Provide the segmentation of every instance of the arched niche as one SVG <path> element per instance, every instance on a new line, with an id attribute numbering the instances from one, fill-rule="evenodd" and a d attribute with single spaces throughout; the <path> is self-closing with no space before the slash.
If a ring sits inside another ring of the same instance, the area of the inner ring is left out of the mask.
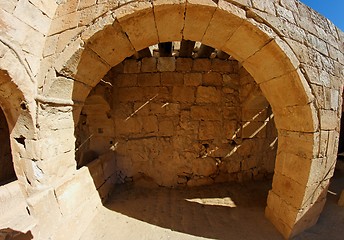
<path id="1" fill-rule="evenodd" d="M 279 142 L 272 190 L 269 194 L 266 215 L 286 238 L 294 235 L 315 223 L 320 213 L 325 200 L 324 195 L 328 182 L 321 182 L 327 172 L 317 158 L 319 147 L 319 126 L 318 113 L 310 87 L 299 66 L 299 60 L 284 40 L 275 33 L 273 29 L 246 17 L 245 10 L 225 1 L 221 1 L 217 4 L 211 1 L 167 2 L 158 2 L 133 2 L 113 10 L 113 14 L 105 15 L 81 33 L 80 37 L 74 39 L 56 61 L 54 67 L 58 73 L 74 80 L 73 93 L 67 96 L 72 100 L 85 100 L 90 88 L 94 87 L 111 68 L 136 52 L 156 43 L 162 42 L 188 40 L 199 41 L 207 45 L 223 51 L 236 58 L 253 77 L 259 85 L 272 108 L 278 133 Z M 319 168 L 322 174 L 314 174 L 313 168 Z M 57 92 L 56 88 L 50 90 Z"/>

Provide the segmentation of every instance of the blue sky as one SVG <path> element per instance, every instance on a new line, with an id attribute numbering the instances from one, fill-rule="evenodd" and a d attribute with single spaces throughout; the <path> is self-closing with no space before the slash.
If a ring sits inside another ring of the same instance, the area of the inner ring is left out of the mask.
<path id="1" fill-rule="evenodd" d="M 343 31 L 344 31 L 344 0 L 300 0 L 300 1 L 309 6 L 329 19 L 338 27 Z"/>

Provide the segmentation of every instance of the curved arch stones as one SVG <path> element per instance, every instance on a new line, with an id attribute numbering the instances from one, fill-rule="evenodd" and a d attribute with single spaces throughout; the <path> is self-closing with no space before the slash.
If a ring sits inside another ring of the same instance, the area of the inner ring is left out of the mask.
<path id="1" fill-rule="evenodd" d="M 45 12 L 42 26 L 25 15 L 23 19 L 43 33 L 46 43 L 38 73 L 31 84 L 22 84 L 31 80 L 26 76 L 25 81 L 15 84 L 23 91 L 20 99 L 29 102 L 29 118 L 33 121 L 30 141 L 26 141 L 26 148 L 16 148 L 14 154 L 22 157 L 22 169 L 31 179 L 23 174 L 22 181 L 27 189 L 29 210 L 39 221 L 34 234 L 37 239 L 64 239 L 68 229 L 73 224 L 73 235 L 78 236 L 87 224 L 93 211 L 100 203 L 94 200 L 91 186 L 92 180 L 85 169 L 76 170 L 74 158 L 74 129 L 81 107 L 89 92 L 111 68 L 137 51 L 160 42 L 187 40 L 198 41 L 228 53 L 237 59 L 256 80 L 272 107 L 278 132 L 279 143 L 273 185 L 267 200 L 266 216 L 286 238 L 290 237 L 315 224 L 325 202 L 326 191 L 336 160 L 342 88 L 344 76 L 343 33 L 327 20 L 295 0 L 264 1 L 250 0 L 170 0 L 132 1 L 121 6 L 117 1 L 86 1 L 70 0 L 57 2 L 52 0 L 39 5 L 40 12 Z M 25 125 L 17 122 L 16 134 L 26 136 Z M 40 207 L 49 201 L 49 215 Z M 6 112 L 7 119 L 24 115 Z M 10 69 L 4 68 L 15 82 L 19 78 L 12 74 Z M 75 219 L 82 219 L 83 223 L 75 226 Z M 74 193 L 73 198 L 68 198 L 68 190 Z M 12 11 L 10 4 L 5 6 L 8 12 Z M 15 112 L 14 106 L 9 105 L 10 112 Z M 51 227 L 46 225 L 53 220 L 55 224 Z M 32 101 L 27 100 L 29 96 L 35 96 Z M 88 181 L 79 181 L 84 176 Z M 21 4 L 27 1 L 17 1 Z"/>

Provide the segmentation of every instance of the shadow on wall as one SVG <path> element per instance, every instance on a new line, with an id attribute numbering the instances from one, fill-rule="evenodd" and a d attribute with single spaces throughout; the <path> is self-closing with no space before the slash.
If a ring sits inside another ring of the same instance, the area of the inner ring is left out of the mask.
<path id="1" fill-rule="evenodd" d="M 10 228 L 5 228 L 7 229 L 0 229 L 0 240 L 28 240 L 33 239 L 33 237 L 31 231 L 24 233 L 14 230 Z"/>

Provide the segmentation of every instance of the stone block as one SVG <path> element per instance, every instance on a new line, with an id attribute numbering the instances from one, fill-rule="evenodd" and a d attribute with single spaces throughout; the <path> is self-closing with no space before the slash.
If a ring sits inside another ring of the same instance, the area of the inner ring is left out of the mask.
<path id="1" fill-rule="evenodd" d="M 130 102 L 139 101 L 143 99 L 144 95 L 141 88 L 139 87 L 125 87 L 118 89 L 118 98 L 120 102 Z"/>
<path id="2" fill-rule="evenodd" d="M 155 116 L 147 116 L 142 118 L 143 124 L 143 131 L 146 133 L 153 133 L 158 132 L 159 129 L 157 117 Z"/>
<path id="3" fill-rule="evenodd" d="M 200 86 L 197 88 L 196 95 L 196 102 L 199 103 L 220 103 L 222 98 L 221 97 L 221 91 L 216 89 L 215 87 L 208 87 Z"/>
<path id="4" fill-rule="evenodd" d="M 324 130 L 335 130 L 339 129 L 339 119 L 336 111 L 331 110 L 327 110 L 321 109 L 320 112 L 320 125 L 323 131 Z"/>
<path id="5" fill-rule="evenodd" d="M 278 145 L 279 143 L 279 148 L 284 150 L 286 152 L 294 154 L 307 159 L 315 158 L 318 152 L 319 136 L 319 134 L 317 133 L 307 133 L 299 132 L 285 131 L 281 130 L 279 133 L 279 138 Z"/>
<path id="6" fill-rule="evenodd" d="M 317 117 L 316 111 L 313 105 L 309 104 L 310 105 L 298 106 L 288 107 L 281 109 L 274 109 L 275 118 L 274 118 L 277 129 L 281 129 L 294 131 L 299 132 L 314 132 L 318 129 L 319 123 Z"/>
<path id="7" fill-rule="evenodd" d="M 97 192 L 91 175 L 86 167 L 82 167 L 84 168 L 79 169 L 76 174 L 66 181 L 59 186 L 56 187 L 55 192 L 56 198 L 59 204 L 60 209 L 62 214 L 66 216 L 73 216 L 82 203 L 87 201 L 91 197 L 89 196 L 97 195 L 100 204 L 100 200 Z"/>
<path id="8" fill-rule="evenodd" d="M 157 67 L 158 71 L 163 72 L 171 72 L 175 71 L 176 67 L 176 62 L 174 57 L 159 57 Z"/>
<path id="9" fill-rule="evenodd" d="M 80 14 L 79 12 L 72 12 L 70 14 L 54 18 L 54 19 L 51 23 L 48 36 L 49 35 L 52 35 L 63 32 L 63 31 L 77 27 L 79 22 Z"/>
<path id="10" fill-rule="evenodd" d="M 161 85 L 166 86 L 180 86 L 184 84 L 184 77 L 182 73 L 170 72 L 164 72 L 162 73 L 161 74 Z"/>
<path id="11" fill-rule="evenodd" d="M 153 1 L 155 21 L 157 30 L 158 31 L 159 41 L 162 42 L 178 41 L 182 40 L 182 32 L 184 25 L 184 17 L 186 1 L 184 0 L 168 0 L 170 1 L 162 0 Z"/>
<path id="12" fill-rule="evenodd" d="M 177 58 L 176 61 L 176 71 L 182 72 L 186 72 L 191 71 L 193 62 L 193 59 L 189 58 Z"/>
<path id="13" fill-rule="evenodd" d="M 237 29 L 241 24 L 246 17 L 245 11 L 230 3 L 224 0 L 220 0 L 207 29 L 203 37 L 202 42 L 203 43 L 209 46 L 212 46 L 220 49 L 224 44 Z M 229 54 L 232 52 L 228 52 Z M 221 31 L 218 30 L 221 29 Z"/>
<path id="14" fill-rule="evenodd" d="M 202 84 L 202 74 L 200 73 L 188 73 L 184 74 L 184 84 L 187 86 L 198 86 Z"/>
<path id="15" fill-rule="evenodd" d="M 212 106 L 192 106 L 191 109 L 191 115 L 192 119 L 197 120 L 221 120 L 222 117 L 220 113 L 221 113 L 220 109 L 217 108 Z"/>
<path id="16" fill-rule="evenodd" d="M 124 73 L 140 73 L 141 65 L 141 61 L 138 61 L 134 59 L 126 59 L 128 60 L 124 61 Z"/>
<path id="17" fill-rule="evenodd" d="M 156 72 L 157 70 L 157 59 L 153 57 L 147 57 L 149 58 L 144 58 L 142 59 L 141 70 L 143 72 Z"/>
<path id="18" fill-rule="evenodd" d="M 181 86 L 183 87 L 174 86 L 172 92 L 172 97 L 174 101 L 181 102 L 191 103 L 195 101 L 195 89 L 191 87 Z"/>
<path id="19" fill-rule="evenodd" d="M 174 126 L 173 121 L 167 120 L 159 120 L 159 135 L 166 136 L 172 136 L 174 132 Z"/>
<path id="20" fill-rule="evenodd" d="M 153 8 L 152 4 L 149 2 L 140 2 L 132 2 L 125 5 L 116 9 L 114 13 L 123 30 L 129 38 L 132 44 L 136 51 L 142 50 L 147 47 L 158 43 L 159 41 L 157 30 L 154 17 Z"/>
<path id="21" fill-rule="evenodd" d="M 223 84 L 222 79 L 222 75 L 220 73 L 212 72 L 208 72 L 203 75 L 203 85 L 208 86 L 222 86 Z"/>
<path id="22" fill-rule="evenodd" d="M 222 60 L 217 58 L 213 58 L 215 59 L 212 59 L 212 64 L 211 69 L 212 71 L 228 73 L 232 73 L 233 71 L 233 66 L 231 65 L 235 64 L 235 62 Z"/>
<path id="23" fill-rule="evenodd" d="M 204 34 L 215 11 L 217 5 L 213 1 L 209 0 L 191 0 L 187 2 L 185 17 L 185 23 L 183 33 L 183 38 L 188 40 L 199 41 L 201 42 Z M 194 27 L 197 26 L 197 28 Z"/>
<path id="24" fill-rule="evenodd" d="M 140 73 L 142 74 L 138 74 L 138 85 L 141 86 L 148 86 L 152 87 L 156 86 L 160 86 L 160 74 L 156 73 Z"/>
<path id="25" fill-rule="evenodd" d="M 108 26 L 91 37 L 88 42 L 88 47 L 92 49 L 95 52 L 111 66 L 114 66 L 123 61 L 127 57 L 133 55 L 135 52 L 127 36 L 123 33 L 121 28 L 118 23 L 114 23 L 112 26 Z M 134 73 L 131 70 L 130 73 Z M 129 62 L 127 60 L 125 63 Z"/>
<path id="26" fill-rule="evenodd" d="M 37 194 L 30 196 L 27 200 L 30 213 L 37 219 L 38 223 L 36 228 L 39 229 L 40 237 L 47 239 L 50 237 L 52 232 L 56 231 L 58 227 L 58 223 L 62 220 L 62 212 L 60 212 L 59 203 L 52 189 L 48 189 Z"/>
<path id="27" fill-rule="evenodd" d="M 137 83 L 138 81 L 138 75 L 136 74 L 132 74 L 126 73 L 124 74 L 118 74 L 115 79 L 114 84 L 115 84 L 119 87 L 134 87 L 138 85 Z"/>
<path id="28" fill-rule="evenodd" d="M 267 81 L 272 79 L 276 77 L 282 76 L 290 72 L 295 71 L 297 66 L 295 66 L 281 49 L 277 42 L 275 40 L 270 42 L 260 49 L 255 49 L 258 51 L 250 57 L 243 62 L 243 66 L 250 72 L 254 74 L 255 81 L 259 83 Z M 258 61 L 260 63 L 258 68 L 257 64 Z"/>
<path id="29" fill-rule="evenodd" d="M 213 139 L 220 138 L 222 134 L 222 125 L 220 121 L 201 121 L 200 124 L 199 129 L 199 133 L 198 138 L 201 140 L 209 140 Z"/>
<path id="30" fill-rule="evenodd" d="M 300 71 L 295 71 L 297 72 L 292 72 L 282 76 L 278 77 L 266 82 L 264 82 L 259 85 L 264 94 L 273 107 L 280 108 L 288 106 L 304 105 L 312 101 L 313 97 L 310 89 L 306 80 Z M 286 96 L 280 93 L 282 89 L 289 94 Z"/>
<path id="31" fill-rule="evenodd" d="M 290 153 L 282 152 L 282 151 L 277 154 L 275 168 L 275 172 L 277 172 L 281 174 L 289 177 L 300 184 L 305 185 L 308 183 L 309 179 L 309 173 L 311 169 L 312 161 L 311 159 L 304 158 Z"/>
<path id="32" fill-rule="evenodd" d="M 205 59 L 199 58 L 198 59 L 194 59 L 192 69 L 194 71 L 207 72 L 211 70 L 211 61 L 209 59 Z"/>
<path id="33" fill-rule="evenodd" d="M 306 186 L 299 183 L 293 180 L 287 176 L 282 175 L 278 173 L 275 173 L 274 175 L 272 187 L 273 191 L 292 206 L 295 208 L 299 208 L 302 204 L 304 200 L 305 190 L 306 190 Z"/>
<path id="34" fill-rule="evenodd" d="M 24 1 L 23 0 L 19 1 L 13 13 L 13 15 L 30 26 L 38 31 L 43 35 L 47 35 L 50 27 L 51 19 L 46 15 L 41 12 L 36 6 L 32 4 L 28 1 Z"/>

